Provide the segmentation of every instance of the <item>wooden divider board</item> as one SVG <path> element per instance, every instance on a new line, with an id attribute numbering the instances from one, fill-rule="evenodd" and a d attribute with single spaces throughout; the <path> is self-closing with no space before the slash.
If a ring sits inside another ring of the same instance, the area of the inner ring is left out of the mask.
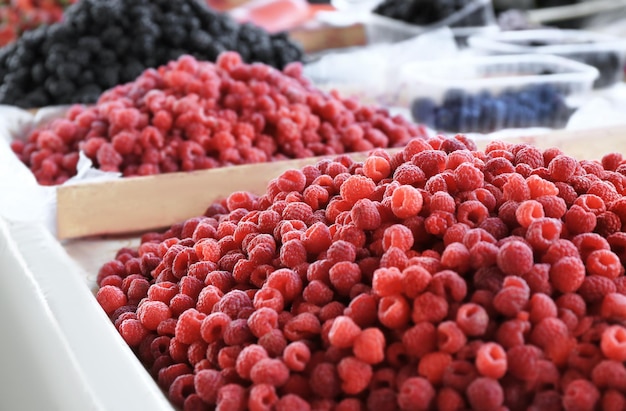
<path id="1" fill-rule="evenodd" d="M 185 173 L 175 173 L 144 177 L 124 178 L 112 181 L 63 186 L 57 188 L 57 235 L 59 239 L 65 239 L 106 234 L 120 234 L 138 232 L 166 227 L 194 216 L 202 215 L 210 204 L 236 191 L 248 191 L 259 195 L 264 192 L 269 181 L 289 169 L 315 163 L 323 157 L 229 167 Z M 529 143 L 541 148 L 557 147 L 567 154 L 580 159 L 599 159 L 608 152 L 621 152 L 626 154 L 626 126 L 582 131 L 558 131 L 540 135 L 505 139 L 514 143 Z M 366 155 L 357 153 L 350 156 L 361 162 Z M 480 149 L 484 148 L 489 140 L 477 140 Z"/>
<path id="2" fill-rule="evenodd" d="M 302 159 L 228 167 L 190 172 L 182 172 L 142 177 L 122 178 L 110 181 L 61 186 L 57 187 L 57 238 L 66 239 L 105 234 L 118 234 L 138 232 L 166 227 L 189 218 L 203 214 L 209 205 L 237 191 L 247 191 L 260 195 L 264 193 L 269 181 L 290 169 L 297 169 L 309 164 L 314 164 L 324 158 L 331 158 L 335 156 L 327 156 Z M 352 153 L 351 157 L 358 161 L 365 160 L 366 153 Z"/>

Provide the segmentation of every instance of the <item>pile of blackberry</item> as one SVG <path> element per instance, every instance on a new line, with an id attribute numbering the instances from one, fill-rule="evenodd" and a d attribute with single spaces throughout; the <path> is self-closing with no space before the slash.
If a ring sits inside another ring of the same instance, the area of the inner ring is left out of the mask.
<path id="1" fill-rule="evenodd" d="M 385 0 L 374 9 L 374 13 L 412 24 L 421 25 L 427 25 L 435 23 L 448 17 L 474 1 L 475 0 Z M 483 24 L 482 13 L 480 9 L 475 12 L 462 19 L 454 26 L 479 26 Z"/>
<path id="2" fill-rule="evenodd" d="M 563 94 L 555 87 L 549 84 L 539 84 L 516 90 L 507 90 L 497 95 L 493 95 L 486 91 L 478 94 L 471 94 L 459 89 L 452 89 L 447 92 L 441 105 L 437 105 L 431 98 L 420 98 L 413 101 L 411 107 L 412 116 L 414 120 L 441 131 L 458 132 L 471 132 L 486 133 L 507 128 L 547 127 L 554 128 L 561 128 L 565 126 L 573 111 L 566 103 Z"/>
<path id="3" fill-rule="evenodd" d="M 82 0 L 66 10 L 62 22 L 27 32 L 15 43 L 0 50 L 0 103 L 28 108 L 73 103 L 94 103 L 103 91 L 116 85 L 132 81 L 145 69 L 160 66 L 185 54 L 190 54 L 200 60 L 214 61 L 220 53 L 226 50 L 236 50 L 246 62 L 261 62 L 279 68 L 302 58 L 302 50 L 283 33 L 271 35 L 262 29 L 249 24 L 239 24 L 227 16 L 212 11 L 202 2 L 194 0 Z"/>

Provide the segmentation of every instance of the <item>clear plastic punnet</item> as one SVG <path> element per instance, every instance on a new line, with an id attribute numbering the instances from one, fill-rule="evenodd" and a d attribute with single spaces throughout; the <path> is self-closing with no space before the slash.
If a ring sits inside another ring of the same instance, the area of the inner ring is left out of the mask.
<path id="1" fill-rule="evenodd" d="M 470 2 L 463 8 L 443 19 L 428 25 L 416 25 L 374 13 L 374 9 L 383 1 L 380 0 L 331 0 L 331 3 L 340 14 L 351 15 L 365 24 L 369 38 L 374 39 L 378 42 L 399 42 L 442 27 L 450 27 L 459 44 L 464 47 L 468 36 L 477 34 L 498 31 L 494 12 L 491 0 L 475 0 Z"/>
<path id="2" fill-rule="evenodd" d="M 623 80 L 626 61 L 626 39 L 606 34 L 580 30 L 541 29 L 543 30 L 529 30 L 475 34 L 468 39 L 468 45 L 477 51 L 489 54 L 522 54 L 535 53 L 556 55 L 579 61 L 596 67 L 600 74 L 594 84 L 594 88 L 603 88 L 611 86 Z"/>
<path id="3" fill-rule="evenodd" d="M 438 131 L 487 133 L 503 129 L 536 127 L 563 128 L 576 107 L 576 97 L 589 92 L 599 72 L 594 67 L 556 56 L 532 54 L 505 56 L 475 56 L 459 59 L 428 62 L 407 63 L 400 68 L 398 87 L 401 92 L 399 99 L 401 105 L 410 108 L 413 119 Z"/>

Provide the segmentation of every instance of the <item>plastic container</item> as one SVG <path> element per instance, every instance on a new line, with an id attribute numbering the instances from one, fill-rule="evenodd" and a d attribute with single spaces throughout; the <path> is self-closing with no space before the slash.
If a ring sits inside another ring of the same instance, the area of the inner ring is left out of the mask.
<path id="1" fill-rule="evenodd" d="M 490 54 L 521 54 L 536 53 L 557 55 L 582 62 L 596 67 L 600 74 L 594 84 L 594 88 L 605 88 L 622 81 L 626 62 L 626 39 L 604 34 L 578 30 L 542 29 L 544 30 L 532 30 L 491 33 L 484 33 L 472 36 L 468 40 L 468 45 L 473 49 Z"/>
<path id="2" fill-rule="evenodd" d="M 507 128 L 547 127 L 552 128 L 563 128 L 575 108 L 572 98 L 590 91 L 593 81 L 598 77 L 598 71 L 593 67 L 561 57 L 535 54 L 508 56 L 483 56 L 423 63 L 408 63 L 400 68 L 398 87 L 400 91 L 400 104 L 410 107 L 413 119 L 439 131 L 452 132 L 471 132 L 486 133 Z"/>
<path id="3" fill-rule="evenodd" d="M 365 24 L 368 38 L 377 43 L 393 43 L 405 40 L 435 29 L 447 26 L 451 28 L 459 46 L 465 46 L 468 37 L 476 34 L 493 32 L 499 30 L 496 20 L 491 0 L 474 0 L 463 8 L 444 19 L 429 25 L 417 25 L 377 14 L 372 12 L 382 0 L 331 0 L 331 4 L 337 9 L 339 14 L 357 19 Z"/>
<path id="4" fill-rule="evenodd" d="M 456 12 L 444 19 L 429 25 L 417 25 L 398 20 L 371 12 L 367 17 L 368 34 L 375 38 L 387 38 L 391 41 L 401 41 L 434 29 L 447 26 L 451 28 L 456 38 L 460 39 L 459 43 L 462 45 L 469 34 L 473 34 L 480 31 L 486 27 L 489 27 L 489 31 L 498 31 L 492 5 L 490 0 L 476 0 L 466 5 L 463 9 Z"/>

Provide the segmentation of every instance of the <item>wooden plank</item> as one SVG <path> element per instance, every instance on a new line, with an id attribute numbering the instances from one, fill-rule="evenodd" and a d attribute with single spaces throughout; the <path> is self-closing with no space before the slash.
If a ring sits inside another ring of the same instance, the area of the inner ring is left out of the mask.
<path id="1" fill-rule="evenodd" d="M 580 160 L 599 160 L 604 155 L 611 152 L 619 152 L 626 155 L 626 126 L 614 126 L 609 127 L 585 130 L 560 130 L 538 135 L 507 138 L 506 142 L 531 144 L 541 149 L 546 149 L 552 147 L 556 147 L 562 150 L 566 154 L 574 157 Z M 479 148 L 483 149 L 489 140 L 478 140 Z"/>
<path id="2" fill-rule="evenodd" d="M 318 24 L 311 26 L 305 26 L 290 30 L 289 34 L 292 39 L 300 43 L 306 53 L 313 53 L 331 49 L 344 48 L 358 46 L 362 46 L 367 44 L 367 36 L 365 26 L 361 24 L 355 24 L 348 26 L 337 27 L 328 25 Z"/>
<path id="3" fill-rule="evenodd" d="M 138 232 L 165 227 L 192 217 L 202 215 L 210 204 L 236 191 L 248 191 L 260 195 L 264 193 L 268 182 L 288 169 L 301 168 L 308 164 L 314 164 L 321 159 L 334 157 L 327 156 L 220 168 L 185 173 L 183 172 L 142 177 L 124 178 L 110 181 L 61 186 L 57 187 L 57 238 L 65 239 L 106 234 L 118 234 Z M 349 154 L 359 162 L 367 156 L 363 153 Z"/>

